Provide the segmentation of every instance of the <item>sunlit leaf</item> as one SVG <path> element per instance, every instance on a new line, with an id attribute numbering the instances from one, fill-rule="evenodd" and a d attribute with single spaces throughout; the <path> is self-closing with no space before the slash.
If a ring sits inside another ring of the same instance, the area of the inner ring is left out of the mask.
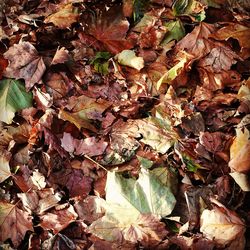
<path id="1" fill-rule="evenodd" d="M 115 203 L 128 208 L 136 208 L 139 212 L 144 213 L 150 213 L 161 216 L 165 216 L 171 213 L 175 205 L 175 198 L 169 188 L 165 185 L 151 172 L 141 168 L 141 172 L 137 180 L 130 178 L 125 178 L 121 174 L 114 172 L 108 172 L 107 178 L 106 191 L 106 201 L 111 203 Z"/>
<path id="2" fill-rule="evenodd" d="M 144 61 L 142 57 L 137 57 L 134 51 L 130 50 L 123 50 L 122 52 L 117 55 L 118 62 L 123 65 L 131 67 L 136 69 L 140 71 L 144 66 Z"/>
<path id="3" fill-rule="evenodd" d="M 8 124 L 11 124 L 13 119 L 15 115 L 15 112 L 25 108 L 33 106 L 32 105 L 32 93 L 27 93 L 25 88 L 21 82 L 17 80 L 9 79 L 5 79 L 1 81 L 0 82 L 0 111 L 1 109 L 0 116 L 0 121 L 2 121 Z"/>
<path id="4" fill-rule="evenodd" d="M 0 158 L 0 183 L 4 181 L 9 177 L 12 175 L 10 170 L 9 161 L 4 155 L 1 155 Z"/>

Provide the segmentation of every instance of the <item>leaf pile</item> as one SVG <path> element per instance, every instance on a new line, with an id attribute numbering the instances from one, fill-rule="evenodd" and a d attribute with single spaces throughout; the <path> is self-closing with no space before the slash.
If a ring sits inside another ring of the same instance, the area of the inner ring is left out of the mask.
<path id="1" fill-rule="evenodd" d="M 250 75 L 250 6 L 248 1 L 210 0 L 125 0 L 121 1 L 53 0 L 3 0 L 0 4 L 0 214 L 0 235 L 1 249 L 211 249 L 250 249 L 250 209 L 249 205 L 250 193 Z"/>

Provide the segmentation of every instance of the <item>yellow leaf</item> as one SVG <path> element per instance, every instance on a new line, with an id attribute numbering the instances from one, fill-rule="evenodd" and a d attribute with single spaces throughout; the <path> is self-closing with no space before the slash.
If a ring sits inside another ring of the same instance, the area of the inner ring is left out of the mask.
<path id="1" fill-rule="evenodd" d="M 2 156 L 0 156 L 0 183 L 4 181 L 9 177 L 12 175 L 10 170 L 9 163 L 8 159 L 6 157 Z"/>
<path id="2" fill-rule="evenodd" d="M 236 137 L 230 149 L 230 158 L 229 167 L 233 170 L 238 172 L 242 172 L 244 173 L 249 171 L 250 169 L 250 148 L 249 131 L 246 129 L 243 130 L 238 128 L 237 130 L 236 128 Z"/>

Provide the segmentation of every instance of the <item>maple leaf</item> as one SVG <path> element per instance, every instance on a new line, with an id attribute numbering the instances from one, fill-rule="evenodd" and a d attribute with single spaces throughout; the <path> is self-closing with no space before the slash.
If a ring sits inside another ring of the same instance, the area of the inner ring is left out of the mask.
<path id="1" fill-rule="evenodd" d="M 0 107 L 1 111 L 0 116 L 0 120 L 9 124 L 13 122 L 12 121 L 15 115 L 15 112 L 28 107 L 32 106 L 32 93 L 27 93 L 24 86 L 23 86 L 21 82 L 16 80 L 10 79 L 5 79 L 1 81 L 0 82 Z"/>
<path id="2" fill-rule="evenodd" d="M 39 56 L 37 51 L 35 47 L 31 43 L 27 42 L 22 42 L 18 44 L 15 44 L 11 47 L 10 47 L 8 51 L 4 53 L 4 57 L 9 60 L 9 64 L 7 68 L 6 68 L 4 72 L 4 76 L 17 79 L 24 78 L 26 85 L 26 89 L 31 89 L 34 85 L 40 81 L 46 69 L 46 67 L 43 61 L 42 57 Z"/>
<path id="3" fill-rule="evenodd" d="M 135 209 L 142 213 L 151 213 L 163 217 L 171 213 L 175 205 L 176 201 L 174 196 L 166 185 L 161 182 L 163 181 L 159 179 L 157 174 L 153 172 L 143 169 L 142 168 L 138 180 L 124 178 L 121 174 L 113 172 L 108 172 L 106 186 L 106 202 L 111 203 L 119 204 L 123 206 L 131 209 Z"/>
<path id="4" fill-rule="evenodd" d="M 237 23 L 226 23 L 226 25 L 227 26 L 223 27 L 216 32 L 209 36 L 218 40 L 227 40 L 230 38 L 232 38 L 237 39 L 241 47 L 241 55 L 244 59 L 245 58 L 249 57 L 250 53 L 250 47 L 249 43 L 250 37 L 250 28 L 241 24 Z"/>
<path id="5" fill-rule="evenodd" d="M 18 208 L 17 205 L 12 204 L 2 201 L 0 201 L 0 230 L 1 232 L 0 237 L 0 241 L 4 241 L 10 238 L 14 246 L 17 248 L 23 239 L 27 231 L 33 231 L 32 221 L 32 217 L 26 212 Z"/>
<path id="6" fill-rule="evenodd" d="M 104 216 L 91 224 L 87 230 L 100 238 L 109 241 L 125 244 L 126 240 L 130 242 L 135 243 L 139 241 L 144 243 L 155 242 L 159 241 L 165 236 L 167 232 L 164 225 L 156 216 L 149 214 L 142 214 L 142 215 L 135 210 L 122 207 L 118 205 L 110 205 L 108 210 Z"/>
<path id="7" fill-rule="evenodd" d="M 58 206 L 53 210 L 52 211 L 40 216 L 41 221 L 39 225 L 44 229 L 51 230 L 56 234 L 65 228 L 71 223 L 75 221 L 78 216 L 74 210 L 73 206 L 71 205 L 70 205 L 66 207 L 64 206 L 68 204 L 63 204 L 65 205 Z"/>
<path id="8" fill-rule="evenodd" d="M 126 35 L 129 28 L 129 22 L 122 15 L 121 11 L 115 7 L 111 7 L 108 11 L 103 10 L 99 16 L 93 22 L 90 17 L 91 22 L 89 28 L 87 28 L 88 33 L 97 39 L 97 41 L 101 43 L 107 51 L 112 52 L 110 53 L 116 54 L 122 51 L 122 50 L 129 49 L 133 47 L 132 43 L 126 39 Z"/>
<path id="9" fill-rule="evenodd" d="M 6 60 L 1 54 L 0 57 L 0 81 L 2 79 L 2 75 L 4 71 L 8 65 L 8 60 Z"/>
<path id="10" fill-rule="evenodd" d="M 190 54 L 191 54 L 197 58 L 197 59 L 202 57 L 210 52 L 213 46 L 212 42 L 208 39 L 210 35 L 211 34 L 216 31 L 215 27 L 213 25 L 205 23 L 206 22 L 202 22 L 197 26 L 196 26 L 192 32 L 188 34 L 182 39 L 178 42 L 176 46 L 176 50 L 184 50 Z"/>
<path id="11" fill-rule="evenodd" d="M 60 7 L 56 13 L 52 14 L 45 19 L 44 23 L 53 23 L 53 24 L 61 29 L 65 29 L 70 27 L 73 23 L 77 22 L 77 20 L 79 16 L 78 9 L 73 6 L 72 3 L 70 3 L 65 5 L 60 6 Z"/>
<path id="12" fill-rule="evenodd" d="M 4 181 L 9 177 L 13 175 L 12 174 L 10 170 L 9 161 L 6 156 L 2 155 L 0 157 L 0 183 Z"/>
<path id="13" fill-rule="evenodd" d="M 201 225 L 200 230 L 207 238 L 215 241 L 218 245 L 223 246 L 227 244 L 231 243 L 239 238 L 244 235 L 245 230 L 245 226 L 241 219 L 239 218 L 237 214 L 231 211 L 218 202 L 219 201 L 214 200 L 216 206 L 211 210 L 206 209 L 202 212 L 201 219 Z M 243 240 L 244 242 L 244 237 Z"/>

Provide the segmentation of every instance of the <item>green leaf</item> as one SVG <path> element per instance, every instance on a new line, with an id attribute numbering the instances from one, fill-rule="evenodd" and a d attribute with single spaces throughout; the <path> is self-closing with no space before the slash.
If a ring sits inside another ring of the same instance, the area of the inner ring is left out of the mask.
<path id="1" fill-rule="evenodd" d="M 15 112 L 25 108 L 31 107 L 32 105 L 32 101 L 33 97 L 32 93 L 27 93 L 25 88 L 21 81 L 12 79 L 5 79 L 1 81 L 0 82 L 0 111 L 1 109 L 0 116 L 0 121 L 2 121 L 8 124 L 11 124 L 13 119 L 15 115 Z"/>
<path id="2" fill-rule="evenodd" d="M 187 15 L 191 17 L 193 17 L 194 21 L 196 21 L 200 22 L 204 20 L 206 16 L 205 17 L 204 5 L 202 5 L 199 1 L 191 0 L 176 0 L 173 5 L 172 7 L 174 15 L 176 16 Z"/>
<path id="3" fill-rule="evenodd" d="M 148 0 L 134 0 L 133 3 L 134 1 L 133 7 L 134 11 L 133 12 L 133 18 L 135 23 L 139 22 L 143 16 L 146 8 L 149 2 Z"/>
<path id="4" fill-rule="evenodd" d="M 165 45 L 171 41 L 174 40 L 178 41 L 182 39 L 185 35 L 185 30 L 183 26 L 181 21 L 179 20 L 175 21 L 170 21 L 164 24 L 164 25 L 168 30 L 168 31 L 161 45 Z"/>
<path id="5" fill-rule="evenodd" d="M 199 164 L 195 163 L 192 158 L 188 156 L 183 154 L 182 157 L 187 169 L 188 169 L 188 171 L 196 173 L 198 169 L 202 168 Z"/>
<path id="6" fill-rule="evenodd" d="M 106 74 L 109 72 L 108 68 L 109 64 L 108 60 L 110 59 L 111 55 L 109 52 L 97 52 L 94 58 L 90 63 L 92 65 L 93 65 L 95 70 L 100 73 L 105 75 Z"/>
<path id="7" fill-rule="evenodd" d="M 141 213 L 149 213 L 163 217 L 169 215 L 172 211 L 175 205 L 176 201 L 174 196 L 168 187 L 162 183 L 156 175 L 150 171 L 142 168 L 137 180 L 131 178 L 127 178 L 123 177 L 121 173 L 112 172 L 108 172 L 106 186 L 106 201 L 112 203 L 118 204 L 129 209 L 133 209 L 135 208 Z"/>
<path id="8" fill-rule="evenodd" d="M 186 63 L 190 61 L 191 57 L 191 55 L 190 55 L 184 51 L 180 51 L 179 54 L 179 62 L 165 73 L 162 76 L 158 81 L 156 85 L 157 90 L 159 90 L 162 84 L 165 83 L 169 83 L 175 79 L 180 73 L 181 71 L 184 67 Z"/>
<path id="9" fill-rule="evenodd" d="M 142 167 L 144 167 L 146 169 L 150 169 L 153 165 L 153 161 L 147 159 L 139 156 L 137 156 L 138 159 Z"/>

